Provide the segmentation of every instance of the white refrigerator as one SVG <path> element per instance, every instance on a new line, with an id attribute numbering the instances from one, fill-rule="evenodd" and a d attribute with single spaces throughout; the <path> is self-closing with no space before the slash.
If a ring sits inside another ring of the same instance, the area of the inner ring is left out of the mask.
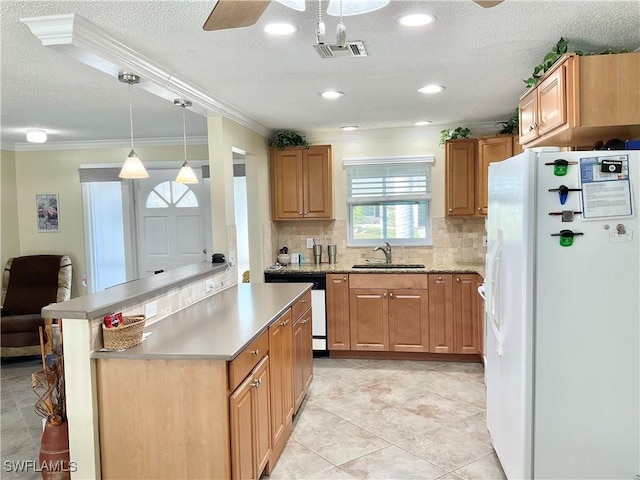
<path id="1" fill-rule="evenodd" d="M 508 479 L 639 479 L 640 472 L 640 224 L 638 215 L 640 184 L 640 151 L 561 152 L 556 149 L 528 150 L 513 158 L 489 165 L 489 203 L 487 223 L 487 255 L 485 285 L 485 375 L 487 390 L 487 425 L 497 454 Z"/>

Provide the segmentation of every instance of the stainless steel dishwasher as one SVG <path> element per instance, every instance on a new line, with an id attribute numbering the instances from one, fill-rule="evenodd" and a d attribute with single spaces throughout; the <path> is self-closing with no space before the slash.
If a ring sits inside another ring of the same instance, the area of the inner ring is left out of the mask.
<path id="1" fill-rule="evenodd" d="M 325 297 L 326 283 L 326 278 L 325 274 L 312 273 L 290 272 L 279 273 L 277 272 L 265 272 L 265 283 L 312 283 L 312 323 L 313 347 L 314 356 L 322 356 L 328 354 L 327 345 L 326 299 Z"/>

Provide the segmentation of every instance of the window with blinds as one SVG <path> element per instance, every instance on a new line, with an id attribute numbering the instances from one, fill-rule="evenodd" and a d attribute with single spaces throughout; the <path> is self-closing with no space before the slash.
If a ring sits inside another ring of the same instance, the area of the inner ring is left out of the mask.
<path id="1" fill-rule="evenodd" d="M 431 245 L 430 201 L 431 197 L 431 170 L 433 156 L 343 159 L 347 175 L 348 237 L 348 244 L 354 246 L 376 245 L 386 241 L 393 245 Z"/>

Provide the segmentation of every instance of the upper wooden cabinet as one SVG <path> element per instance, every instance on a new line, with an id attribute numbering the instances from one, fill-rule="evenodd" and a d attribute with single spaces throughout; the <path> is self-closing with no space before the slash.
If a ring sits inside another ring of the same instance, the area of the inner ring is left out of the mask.
<path id="1" fill-rule="evenodd" d="M 640 53 L 585 56 L 568 54 L 559 60 L 554 67 L 543 76 L 538 86 L 520 97 L 519 108 L 520 142 L 524 147 L 547 146 L 570 146 L 581 147 L 590 146 L 598 140 L 637 138 L 640 134 L 640 89 L 637 84 L 640 73 Z"/>
<path id="2" fill-rule="evenodd" d="M 300 147 L 293 147 L 282 149 L 270 148 L 271 207 L 272 220 L 333 219 L 332 151 L 330 145 L 313 145 L 307 149 Z"/>
<path id="3" fill-rule="evenodd" d="M 490 163 L 504 160 L 514 155 L 514 148 L 517 144 L 518 154 L 521 150 L 514 136 L 506 135 L 452 140 L 446 141 L 446 216 L 486 216 L 488 201 L 488 168 Z"/>

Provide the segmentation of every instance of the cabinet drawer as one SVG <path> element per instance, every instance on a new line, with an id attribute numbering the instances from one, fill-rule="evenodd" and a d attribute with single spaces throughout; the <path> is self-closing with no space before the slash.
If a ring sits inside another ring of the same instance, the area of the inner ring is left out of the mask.
<path id="1" fill-rule="evenodd" d="M 235 390 L 236 388 L 267 353 L 268 349 L 269 337 L 267 330 L 248 346 L 234 359 L 229 364 L 229 386 L 231 391 Z"/>
<path id="2" fill-rule="evenodd" d="M 292 321 L 294 322 L 307 310 L 311 307 L 311 290 L 308 290 L 305 294 L 292 305 Z"/>
<path id="3" fill-rule="evenodd" d="M 397 274 L 385 273 L 380 274 L 349 274 L 349 288 L 398 289 L 428 289 L 428 274 L 407 274 L 401 273 Z"/>

